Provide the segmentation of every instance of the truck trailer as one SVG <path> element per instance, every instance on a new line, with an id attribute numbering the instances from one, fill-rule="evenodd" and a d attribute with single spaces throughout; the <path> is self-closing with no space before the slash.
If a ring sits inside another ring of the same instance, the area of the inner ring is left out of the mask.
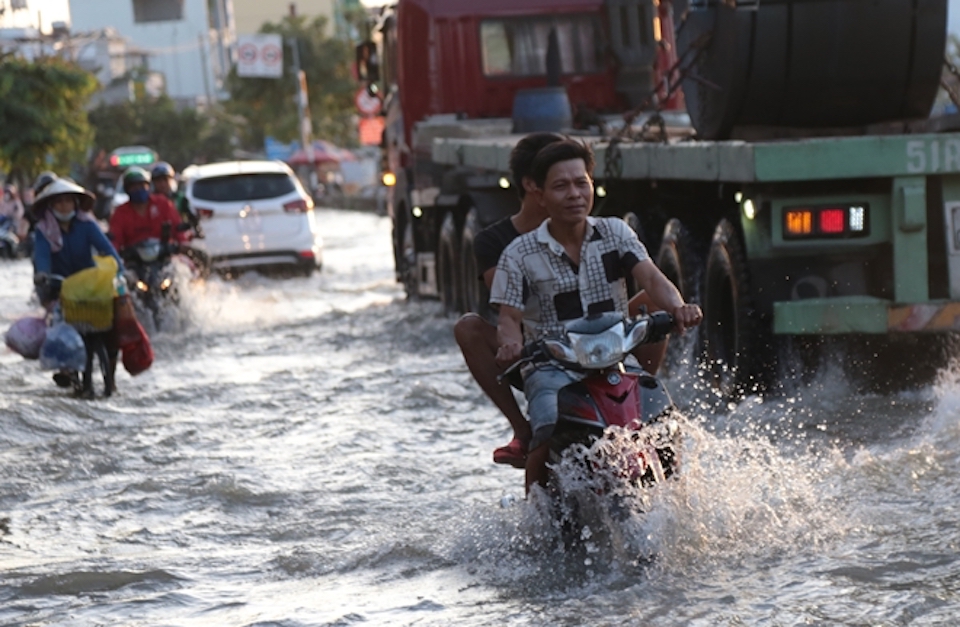
<path id="1" fill-rule="evenodd" d="M 477 231 L 520 208 L 508 168 L 509 153 L 523 132 L 554 129 L 592 145 L 596 155 L 596 214 L 624 218 L 636 231 L 661 269 L 705 313 L 696 353 L 709 383 L 726 399 L 775 384 L 790 363 L 803 369 L 815 364 L 825 347 L 843 346 L 857 374 L 869 372 L 885 384 L 924 382 L 945 362 L 960 321 L 960 122 L 954 117 L 928 117 L 941 82 L 946 44 L 946 1 L 758 0 L 732 2 L 661 0 L 494 0 L 479 4 L 449 0 L 402 0 L 384 15 L 380 32 L 387 120 L 383 147 L 393 182 L 387 201 L 393 223 L 397 276 L 412 297 L 440 297 L 447 311 L 489 312 L 472 253 Z M 539 98 L 540 118 L 520 109 L 528 98 Z"/>

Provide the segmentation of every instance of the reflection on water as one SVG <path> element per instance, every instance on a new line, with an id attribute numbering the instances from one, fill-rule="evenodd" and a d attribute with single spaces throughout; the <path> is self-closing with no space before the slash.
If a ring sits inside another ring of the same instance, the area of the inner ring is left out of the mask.
<path id="1" fill-rule="evenodd" d="M 389 222 L 371 215 L 323 210 L 325 268 L 312 278 L 282 279 L 251 274 L 232 281 L 216 279 L 187 288 L 178 326 L 155 333 L 156 365 L 136 378 L 121 372 L 119 396 L 87 403 L 66 397 L 34 363 L 0 351 L 0 514 L 1 519 L 0 623 L 14 625 L 485 625 L 950 624 L 960 610 L 956 575 L 960 373 L 945 373 L 940 385 L 911 394 L 860 396 L 828 372 L 776 399 L 749 398 L 726 414 L 699 405 L 672 379 L 675 395 L 685 404 L 684 470 L 679 480 L 637 495 L 613 515 L 602 502 L 585 517 L 577 544 L 565 544 L 547 497 L 522 498 L 522 473 L 490 463 L 491 451 L 507 439 L 510 428 L 472 382 L 452 339 L 452 323 L 434 302 L 407 302 L 393 277 Z M 28 262 L 0 264 L 0 330 L 31 310 Z"/>

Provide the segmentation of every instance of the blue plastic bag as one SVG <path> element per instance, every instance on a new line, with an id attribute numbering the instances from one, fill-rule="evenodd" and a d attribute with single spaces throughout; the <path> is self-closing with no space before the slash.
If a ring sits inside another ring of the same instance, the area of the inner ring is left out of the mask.
<path id="1" fill-rule="evenodd" d="M 40 351 L 40 367 L 47 370 L 71 370 L 81 372 L 85 370 L 87 357 L 86 350 L 82 337 L 73 327 L 65 323 L 61 322 L 53 325 L 48 330 Z"/>
<path id="2" fill-rule="evenodd" d="M 43 318 L 35 317 L 26 317 L 18 320 L 5 332 L 5 343 L 11 349 L 27 359 L 38 359 L 42 345 L 46 336 L 47 326 Z"/>

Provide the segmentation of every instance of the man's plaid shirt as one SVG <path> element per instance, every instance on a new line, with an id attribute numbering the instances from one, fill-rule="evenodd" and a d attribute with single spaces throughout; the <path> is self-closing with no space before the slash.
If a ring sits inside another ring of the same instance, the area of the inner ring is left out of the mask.
<path id="1" fill-rule="evenodd" d="M 525 340 L 530 341 L 563 330 L 563 322 L 593 313 L 628 310 L 628 298 L 625 280 L 636 264 L 649 258 L 646 249 L 626 223 L 618 218 L 588 218 L 580 265 L 576 268 L 563 248 L 549 233 L 547 220 L 537 229 L 515 239 L 504 251 L 500 258 L 491 289 L 490 303 L 511 306 L 523 312 Z"/>

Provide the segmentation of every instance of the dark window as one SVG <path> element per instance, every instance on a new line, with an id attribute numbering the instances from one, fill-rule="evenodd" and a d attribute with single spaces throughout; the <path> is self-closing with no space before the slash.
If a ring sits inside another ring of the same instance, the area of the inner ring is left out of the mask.
<path id="1" fill-rule="evenodd" d="M 183 19 L 183 0 L 133 0 L 134 20 L 135 23 L 162 21 L 177 21 Z"/>
<path id="2" fill-rule="evenodd" d="M 193 195 L 195 199 L 219 202 L 230 202 L 268 199 L 283 196 L 296 190 L 294 182 L 289 175 L 278 173 L 265 173 L 263 174 L 248 174 L 206 178 L 196 180 L 193 185 Z"/>
<path id="3" fill-rule="evenodd" d="M 598 22 L 592 15 L 574 15 L 573 16 L 512 18 L 499 20 L 486 20 L 480 23 L 480 31 L 483 71 L 486 76 L 526 76 L 546 74 L 546 52 L 550 30 L 557 30 L 562 73 L 567 74 L 579 74 L 596 73 L 602 70 L 600 54 L 600 30 Z"/>

